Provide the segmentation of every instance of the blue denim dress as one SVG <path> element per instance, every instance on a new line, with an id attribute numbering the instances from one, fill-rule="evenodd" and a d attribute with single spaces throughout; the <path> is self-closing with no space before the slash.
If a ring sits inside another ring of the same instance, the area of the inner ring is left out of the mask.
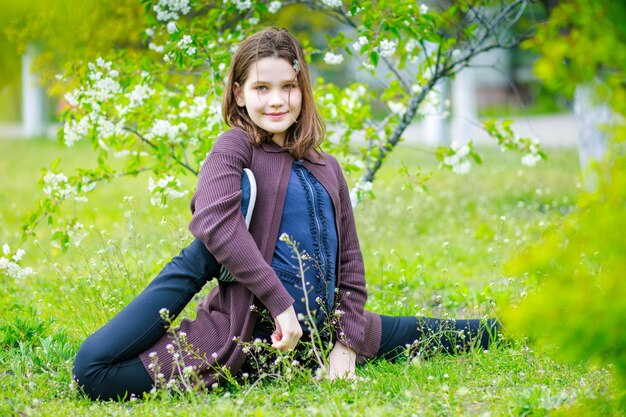
<path id="1" fill-rule="evenodd" d="M 271 265 L 287 290 L 295 300 L 294 307 L 305 333 L 308 328 L 307 302 L 309 311 L 319 331 L 323 329 L 326 316 L 333 310 L 338 242 L 333 203 L 328 193 L 321 183 L 303 165 L 301 161 L 293 161 L 290 178 L 275 250 Z M 301 255 L 304 275 L 303 277 L 294 246 Z M 281 239 L 285 233 L 293 244 L 288 243 Z"/>

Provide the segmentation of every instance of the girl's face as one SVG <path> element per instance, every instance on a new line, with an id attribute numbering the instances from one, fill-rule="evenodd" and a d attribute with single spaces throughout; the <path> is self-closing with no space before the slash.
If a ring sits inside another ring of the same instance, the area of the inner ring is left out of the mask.
<path id="1" fill-rule="evenodd" d="M 253 123 L 264 130 L 273 134 L 272 140 L 283 147 L 284 143 L 285 133 L 296 120 L 300 114 L 302 102 L 302 94 L 297 82 L 296 72 L 290 62 L 280 58 L 267 57 L 261 59 L 251 66 L 243 86 L 235 83 L 235 94 L 237 105 L 241 107 L 245 107 Z"/>

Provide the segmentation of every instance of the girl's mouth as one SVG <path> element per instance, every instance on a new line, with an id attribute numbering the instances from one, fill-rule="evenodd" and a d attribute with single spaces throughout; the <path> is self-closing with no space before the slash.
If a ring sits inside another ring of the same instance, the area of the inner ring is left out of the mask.
<path id="1" fill-rule="evenodd" d="M 273 120 L 278 120 L 280 119 L 288 113 L 285 112 L 281 112 L 283 113 L 266 113 L 266 116 Z"/>

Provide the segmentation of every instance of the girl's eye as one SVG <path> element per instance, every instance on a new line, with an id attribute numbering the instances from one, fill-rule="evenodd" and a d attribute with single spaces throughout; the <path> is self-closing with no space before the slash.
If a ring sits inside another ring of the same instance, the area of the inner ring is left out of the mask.
<path id="1" fill-rule="evenodd" d="M 284 87 L 284 88 L 289 90 L 292 89 L 296 88 L 296 85 L 294 84 L 286 84 Z"/>
<path id="2" fill-rule="evenodd" d="M 260 91 L 264 91 L 268 88 L 266 86 L 260 85 L 256 87 L 258 88 L 257 89 Z"/>

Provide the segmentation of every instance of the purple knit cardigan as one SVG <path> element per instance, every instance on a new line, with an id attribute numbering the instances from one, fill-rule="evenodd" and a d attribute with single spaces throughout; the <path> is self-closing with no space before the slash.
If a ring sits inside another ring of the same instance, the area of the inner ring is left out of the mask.
<path id="1" fill-rule="evenodd" d="M 251 310 L 251 306 L 263 303 L 274 318 L 295 302 L 285 289 L 270 265 L 278 233 L 293 159 L 286 150 L 272 142 L 254 146 L 250 144 L 247 134 L 241 129 L 232 129 L 219 136 L 201 169 L 197 189 L 191 201 L 192 219 L 189 226 L 191 233 L 205 244 L 208 249 L 237 279 L 234 283 L 219 283 L 198 306 L 195 321 L 183 319 L 177 332 L 185 332 L 188 341 L 203 358 L 186 355 L 184 361 L 186 366 L 195 366 L 207 385 L 216 382 L 225 370 L 236 375 L 247 357 L 237 340 L 249 341 L 256 321 L 256 313 Z M 311 152 L 304 160 L 304 165 L 322 184 L 329 193 L 334 206 L 339 243 L 337 267 L 338 309 L 342 310 L 336 338 L 357 351 L 359 363 L 374 356 L 379 348 L 381 332 L 380 316 L 363 310 L 367 296 L 365 286 L 363 261 L 359 246 L 348 189 L 341 168 L 333 156 Z M 241 174 L 244 167 L 250 168 L 255 175 L 258 193 L 249 233 L 240 212 L 241 192 L 240 188 Z M 156 352 L 161 373 L 167 378 L 176 376 L 176 367 L 166 346 L 173 341 L 169 333 L 139 356 L 148 370 L 151 352 Z"/>

